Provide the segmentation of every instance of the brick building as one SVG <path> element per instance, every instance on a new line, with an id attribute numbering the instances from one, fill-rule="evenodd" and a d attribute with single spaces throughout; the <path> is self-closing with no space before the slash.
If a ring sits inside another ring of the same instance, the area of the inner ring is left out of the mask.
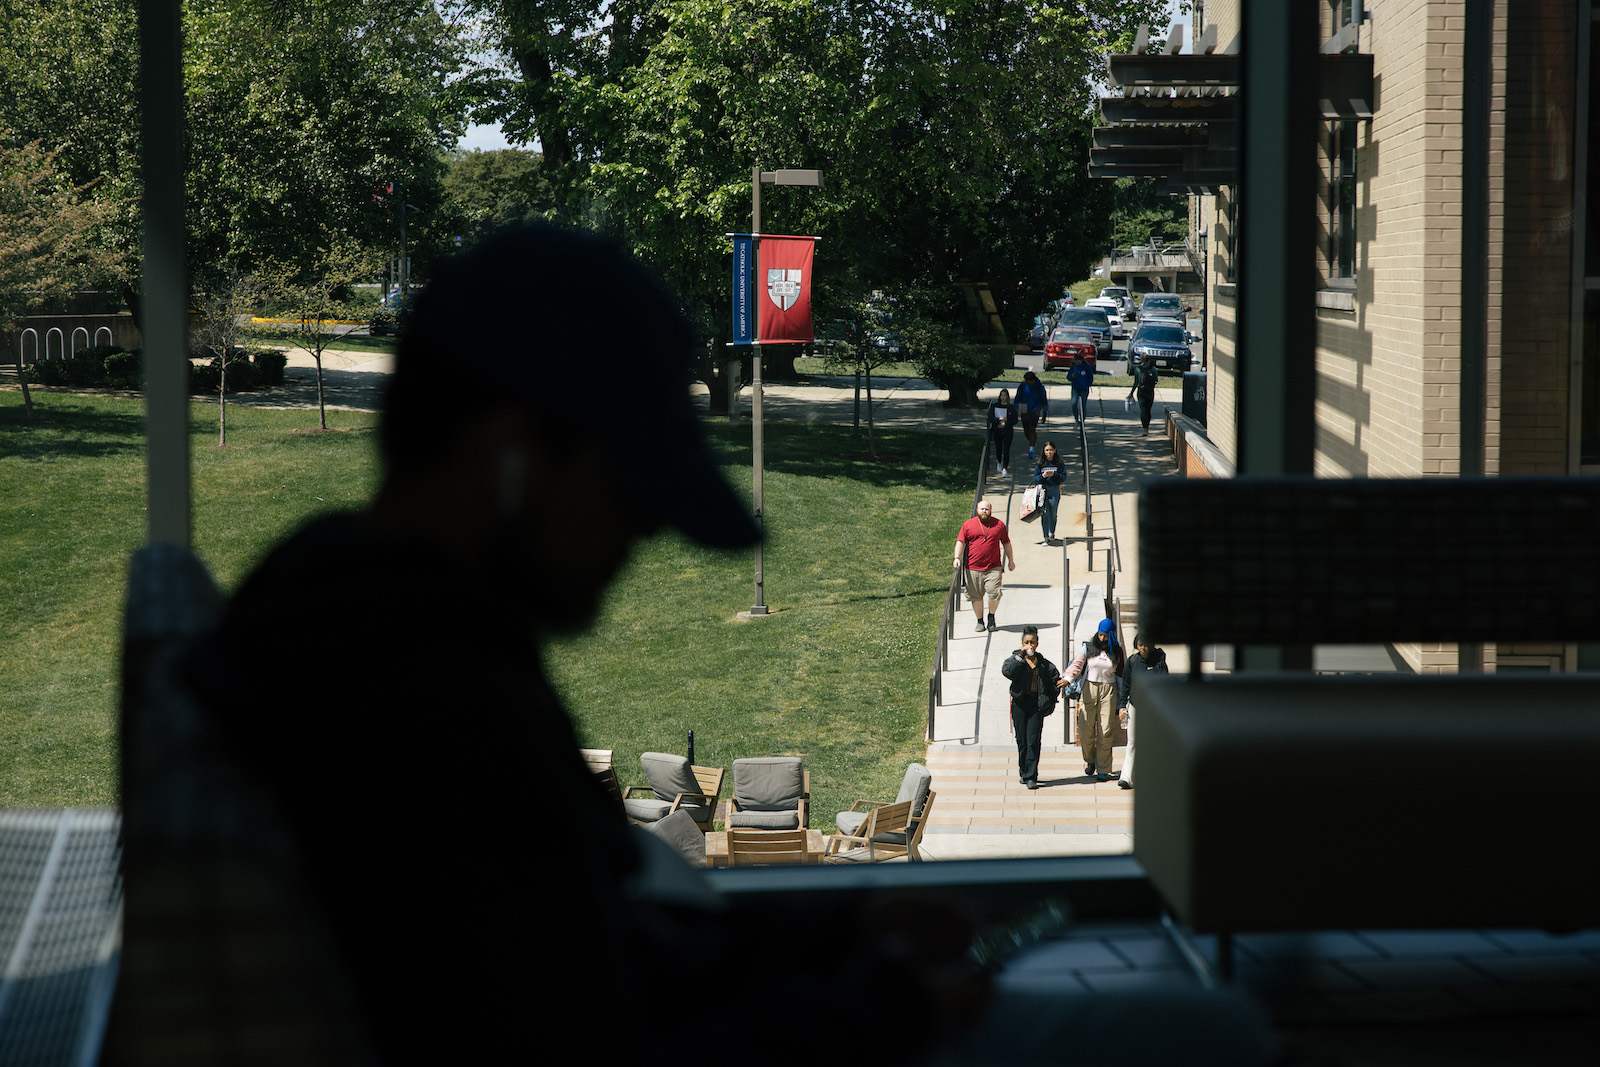
<path id="1" fill-rule="evenodd" d="M 1600 32 L 1600 5 L 1590 0 L 1321 0 L 1315 203 L 1314 319 L 1315 375 L 1308 472 L 1320 478 L 1600 473 L 1600 228 L 1586 207 L 1595 188 L 1593 55 Z M 1105 142 L 1121 127 L 1166 144 L 1166 162 L 1100 151 L 1099 165 L 1158 176 L 1172 192 L 1192 193 L 1191 224 L 1206 237 L 1206 427 L 1208 467 L 1188 448 L 1187 469 L 1226 477 L 1239 462 L 1241 254 L 1242 151 L 1236 107 L 1242 43 L 1240 0 L 1200 0 L 1187 27 L 1191 55 L 1114 57 Z M 1571 669 L 1591 659 L 1584 647 L 1502 645 L 1484 651 L 1485 668 Z M 1456 669 L 1454 647 L 1409 646 L 1398 650 L 1420 671 Z M 1199 122 L 1181 123 L 1185 111 L 1209 115 Z M 1508 544 L 1507 551 L 1537 551 L 1537 546 Z"/>

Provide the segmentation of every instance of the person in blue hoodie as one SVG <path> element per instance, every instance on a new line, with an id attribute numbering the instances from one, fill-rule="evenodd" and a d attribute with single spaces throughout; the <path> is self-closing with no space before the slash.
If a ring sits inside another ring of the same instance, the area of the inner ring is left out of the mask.
<path id="1" fill-rule="evenodd" d="M 1024 376 L 1023 381 L 1015 396 L 1017 410 L 1028 445 L 1028 460 L 1034 460 L 1037 440 L 1036 426 L 1048 416 L 1048 395 L 1041 381 L 1033 371 L 1027 371 Z"/>
<path id="2" fill-rule="evenodd" d="M 1072 409 L 1079 424 L 1084 420 L 1089 392 L 1094 380 L 1094 369 L 1090 366 L 1082 355 L 1078 354 L 1067 371 L 1068 380 L 1072 390 Z"/>

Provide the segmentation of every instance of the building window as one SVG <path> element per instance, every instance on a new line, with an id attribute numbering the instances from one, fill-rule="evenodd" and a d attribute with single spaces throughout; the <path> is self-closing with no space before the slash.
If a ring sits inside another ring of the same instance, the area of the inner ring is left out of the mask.
<path id="1" fill-rule="evenodd" d="M 1344 121 L 1334 124 L 1332 131 L 1330 191 L 1330 272 L 1333 279 L 1349 280 L 1354 278 L 1356 261 L 1356 235 L 1355 226 L 1357 121 Z"/>

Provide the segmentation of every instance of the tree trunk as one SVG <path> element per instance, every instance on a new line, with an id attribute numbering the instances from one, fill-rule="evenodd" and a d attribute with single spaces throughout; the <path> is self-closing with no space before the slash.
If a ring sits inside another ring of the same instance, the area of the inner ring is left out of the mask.
<path id="1" fill-rule="evenodd" d="M 220 361 L 219 394 L 219 448 L 226 448 L 226 371 L 227 361 L 225 353 Z"/>
<path id="2" fill-rule="evenodd" d="M 870 370 L 866 376 L 866 400 L 869 454 L 874 460 L 878 459 L 876 450 L 874 428 L 874 419 L 872 397 L 871 376 Z"/>
<path id="3" fill-rule="evenodd" d="M 325 431 L 327 427 L 325 410 L 323 380 L 323 372 L 321 359 L 322 355 L 321 348 L 312 351 L 316 368 L 317 390 L 317 395 L 319 414 L 319 428 Z"/>

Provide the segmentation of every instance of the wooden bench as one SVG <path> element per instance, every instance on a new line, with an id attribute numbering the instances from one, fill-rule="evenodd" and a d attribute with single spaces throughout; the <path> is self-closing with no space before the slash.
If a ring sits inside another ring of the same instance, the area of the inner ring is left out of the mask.
<path id="1" fill-rule="evenodd" d="M 1589 822 L 1600 804 L 1600 682 L 1593 676 L 1519 673 L 1338 677 L 1291 671 L 1204 676 L 1141 679 L 1138 706 L 1139 777 L 1134 799 L 1135 855 L 1176 917 L 1198 932 L 1346 928 L 1538 927 L 1568 929 L 1600 926 L 1600 876 L 1588 852 Z M 1384 642 L 1600 642 L 1600 480 L 1509 479 L 1326 481 L 1298 479 L 1150 483 L 1141 491 L 1139 627 L 1153 643 L 1188 643 L 1197 668 L 1203 644 L 1244 646 L 1244 667 L 1264 649 Z"/>

